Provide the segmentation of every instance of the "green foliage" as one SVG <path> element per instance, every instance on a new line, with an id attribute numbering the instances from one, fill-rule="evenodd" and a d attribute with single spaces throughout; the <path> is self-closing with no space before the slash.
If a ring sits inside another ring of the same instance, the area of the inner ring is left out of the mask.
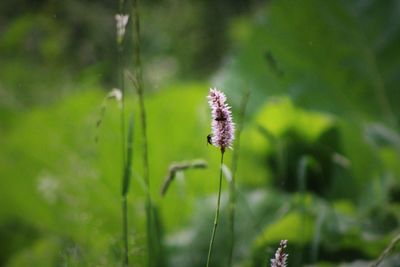
<path id="1" fill-rule="evenodd" d="M 397 5 L 394 0 L 389 3 L 372 1 L 361 7 L 361 0 L 350 3 L 342 1 L 322 1 L 309 0 L 300 2 L 289 0 L 271 2 L 252 23 L 238 22 L 240 29 L 232 31 L 239 48 L 232 61 L 227 66 L 228 71 L 222 73 L 221 81 L 224 86 L 234 91 L 250 86 L 254 92 L 253 103 L 260 104 L 267 95 L 287 93 L 293 97 L 295 101 L 309 107 L 327 110 L 355 119 L 370 118 L 380 118 L 389 119 L 395 106 L 391 101 L 393 91 L 390 84 L 386 84 L 383 75 L 389 69 L 393 70 L 393 64 L 398 58 L 398 52 L 394 52 L 391 59 L 381 56 L 393 47 L 397 37 L 398 23 L 390 25 L 391 31 L 385 28 L 387 20 L 378 8 L 391 9 L 390 15 L 392 20 L 399 21 L 398 10 L 390 7 Z M 382 22 L 373 27 L 376 31 L 374 38 L 367 38 L 370 28 L 364 26 L 374 20 Z M 383 45 L 377 46 L 378 40 Z"/>
<path id="2" fill-rule="evenodd" d="M 56 106 L 35 110 L 28 116 L 20 117 L 16 127 L 1 140 L 5 152 L 0 160 L 4 189 L 1 195 L 4 203 L 13 203 L 13 206 L 4 206 L 0 212 L 6 216 L 19 216 L 24 213 L 23 220 L 37 228 L 51 231 L 71 239 L 85 251 L 85 259 L 89 262 L 94 259 L 98 249 L 112 252 L 115 243 L 114 234 L 119 232 L 119 228 L 120 162 L 118 125 L 118 108 L 117 104 L 109 106 L 100 130 L 98 145 L 94 142 L 96 131 L 95 125 L 101 101 L 99 95 L 92 92 L 83 92 Z M 194 171 L 183 181 L 177 181 L 170 189 L 168 195 L 161 201 L 158 196 L 163 179 L 171 162 L 203 157 L 214 154 L 206 144 L 205 138 L 207 131 L 206 110 L 207 106 L 204 100 L 204 86 L 194 85 L 186 85 L 184 95 L 181 90 L 168 90 L 162 95 L 155 96 L 148 104 L 150 121 L 149 126 L 150 148 L 150 166 L 158 166 L 151 171 L 152 193 L 162 209 L 162 217 L 166 229 L 173 229 L 184 223 L 191 214 L 191 205 L 197 196 L 213 191 L 217 183 L 217 179 L 211 179 L 211 171 Z M 142 232 L 144 225 L 143 207 L 139 204 L 144 198 L 144 189 L 140 185 L 140 162 L 136 161 L 137 167 L 133 168 L 133 176 L 137 178 L 132 183 L 132 190 L 129 196 L 131 225 L 135 232 Z M 144 237 L 140 235 L 136 236 L 131 232 L 131 242 L 138 243 L 139 248 L 143 245 Z M 186 124 L 180 127 L 170 127 L 177 118 Z M 184 198 L 186 205 L 179 210 L 172 208 Z M 180 109 L 169 105 L 172 98 L 180 105 Z M 20 172 L 15 173 L 17 166 L 23 166 Z M 135 143 L 134 148 L 140 152 L 140 147 Z"/>
<path id="3" fill-rule="evenodd" d="M 188 2 L 180 5 L 171 0 L 145 3 L 143 10 L 143 39 L 148 122 L 150 185 L 156 227 L 160 234 L 159 247 L 167 266 L 204 267 L 218 188 L 219 152 L 206 143 L 210 120 L 206 97 L 209 84 L 203 81 L 191 82 L 191 77 L 202 77 L 213 72 L 222 58 L 227 58 L 215 74 L 212 86 L 219 85 L 232 101 L 234 116 L 243 91 L 251 88 L 249 115 L 245 122 L 238 164 L 235 266 L 267 266 L 280 240 L 288 238 L 289 266 L 366 266 L 376 258 L 400 229 L 400 176 L 399 91 L 400 15 L 397 1 L 356 1 L 278 0 L 262 4 L 248 15 L 231 18 L 237 11 L 236 4 L 223 9 L 222 4 Z M 3 2 L 0 6 L 12 13 L 22 11 L 16 16 L 7 18 L 0 28 L 0 50 L 2 57 L 0 76 L 0 217 L 0 266 L 115 266 L 120 264 L 122 252 L 121 232 L 121 177 L 125 174 L 124 193 L 129 182 L 128 203 L 130 260 L 138 266 L 146 266 L 145 188 L 142 175 L 140 123 L 136 116 L 132 124 L 132 168 L 121 169 L 120 111 L 118 103 L 109 101 L 100 127 L 96 127 L 105 93 L 101 93 L 114 79 L 114 7 L 106 3 L 33 1 L 21 3 L 15 11 Z M 225 266 L 228 257 L 227 242 L 229 236 L 227 183 L 223 181 L 220 226 L 216 236 L 213 266 Z M 166 195 L 161 197 L 160 190 L 171 163 L 203 158 L 208 164 L 207 168 L 178 172 Z M 127 87 L 127 112 L 137 114 L 137 100 Z M 398 250 L 384 262 L 389 266 L 397 266 Z M 125 60 L 129 67 L 132 52 L 127 41 Z M 226 166 L 230 166 L 232 151 L 226 152 Z M 233 43 L 226 54 L 228 33 Z M 180 13 L 180 19 L 170 15 Z M 185 81 L 173 81 L 181 76 Z"/>
<path id="4" fill-rule="evenodd" d="M 39 266 L 48 267 L 55 266 L 60 259 L 59 258 L 60 242 L 53 238 L 46 239 L 42 239 L 38 240 L 31 246 L 23 250 L 10 261 L 7 266 L 13 267 L 22 266 Z"/>

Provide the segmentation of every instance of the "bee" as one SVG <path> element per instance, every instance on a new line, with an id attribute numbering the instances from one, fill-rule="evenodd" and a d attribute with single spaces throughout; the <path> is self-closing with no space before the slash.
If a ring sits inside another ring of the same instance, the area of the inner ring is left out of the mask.
<path id="1" fill-rule="evenodd" d="M 215 118 L 215 121 L 226 121 L 226 118 L 222 116 Z"/>
<path id="2" fill-rule="evenodd" d="M 212 144 L 212 134 L 208 134 L 207 137 L 207 144 L 213 145 Z"/>

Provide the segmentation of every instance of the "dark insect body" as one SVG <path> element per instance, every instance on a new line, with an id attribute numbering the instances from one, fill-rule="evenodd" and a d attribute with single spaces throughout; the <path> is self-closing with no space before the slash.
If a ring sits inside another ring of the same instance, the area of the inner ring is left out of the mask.
<path id="1" fill-rule="evenodd" d="M 212 134 L 208 134 L 207 137 L 207 143 L 211 145 L 212 145 Z"/>

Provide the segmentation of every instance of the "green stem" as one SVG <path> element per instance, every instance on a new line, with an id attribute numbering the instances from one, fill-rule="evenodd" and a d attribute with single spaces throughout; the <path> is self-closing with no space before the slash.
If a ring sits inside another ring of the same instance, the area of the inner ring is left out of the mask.
<path id="1" fill-rule="evenodd" d="M 235 185 L 233 181 L 233 174 L 232 176 L 232 180 L 230 185 L 229 210 L 230 231 L 230 244 L 229 249 L 228 266 L 232 266 L 233 253 L 234 249 L 235 239 L 234 235 L 235 227 L 236 198 L 235 187 Z"/>
<path id="2" fill-rule="evenodd" d="M 390 243 L 387 248 L 383 251 L 377 260 L 370 265 L 372 267 L 378 267 L 380 264 L 384 259 L 395 247 L 400 241 L 400 234 L 398 234 Z"/>
<path id="3" fill-rule="evenodd" d="M 118 45 L 118 55 L 119 75 L 120 85 L 122 94 L 120 114 L 120 128 L 121 136 L 122 158 L 122 186 L 124 186 L 124 176 L 127 163 L 126 158 L 125 127 L 125 90 L 123 74 L 123 64 L 122 59 L 123 47 L 120 42 Z M 127 203 L 126 194 L 122 193 L 122 230 L 124 247 L 123 258 L 123 266 L 128 266 L 129 264 L 128 253 L 129 255 L 128 248 L 128 224 L 127 219 L 128 221 L 127 214 Z"/>
<path id="4" fill-rule="evenodd" d="M 151 227 L 153 222 L 152 205 L 150 190 L 149 166 L 148 157 L 148 140 L 147 135 L 146 112 L 144 98 L 142 75 L 141 54 L 140 39 L 141 37 L 140 30 L 139 7 L 138 0 L 133 0 L 133 13 L 135 37 L 134 42 L 134 46 L 135 56 L 134 60 L 135 70 L 135 77 L 139 102 L 140 116 L 141 120 L 142 138 L 142 147 L 143 169 L 143 176 L 146 188 L 146 211 L 147 223 L 146 223 L 148 242 L 148 266 L 153 266 L 153 260 L 151 254 L 153 238 L 152 239 Z"/>
<path id="5" fill-rule="evenodd" d="M 146 112 L 144 98 L 142 77 L 141 60 L 140 55 L 141 51 L 140 44 L 140 26 L 138 6 L 138 0 L 133 0 L 133 10 L 135 22 L 135 28 L 136 38 L 134 43 L 135 49 L 135 76 L 139 101 L 139 105 L 141 121 L 142 135 L 142 150 L 144 179 L 147 190 L 147 197 L 150 201 L 150 191 L 149 174 L 148 151 L 147 126 L 146 119 Z"/>
<path id="6" fill-rule="evenodd" d="M 123 196 L 122 199 L 122 217 L 123 225 L 122 223 L 124 249 L 123 262 L 123 266 L 125 267 L 129 266 L 128 249 L 128 227 L 127 208 L 127 200 L 126 196 Z"/>
<path id="7" fill-rule="evenodd" d="M 221 195 L 222 179 L 222 171 L 223 165 L 224 151 L 225 150 L 221 149 L 221 160 L 220 169 L 219 186 L 218 197 L 217 201 L 217 205 L 214 222 L 211 239 L 210 241 L 208 254 L 206 267 L 207 266 L 208 267 L 211 259 L 213 243 L 214 243 L 215 235 L 218 223 L 219 218 L 220 202 Z"/>
<path id="8" fill-rule="evenodd" d="M 244 94 L 241 102 L 240 109 L 239 119 L 238 123 L 237 134 L 236 142 L 232 160 L 232 179 L 230 184 L 229 205 L 229 210 L 230 232 L 230 242 L 228 262 L 228 266 L 232 266 L 232 262 L 234 249 L 235 239 L 234 233 L 235 227 L 236 200 L 236 187 L 235 183 L 236 179 L 236 173 L 238 162 L 240 147 L 240 139 L 245 117 L 246 108 L 250 94 L 250 90 L 247 90 Z"/>
<path id="9" fill-rule="evenodd" d="M 122 54 L 123 50 L 122 45 L 118 45 L 118 57 L 119 73 L 119 77 L 122 96 L 121 102 L 120 117 L 120 122 L 121 140 L 122 146 L 121 144 L 122 150 L 122 155 L 123 171 L 125 168 L 126 161 L 125 154 L 126 149 L 125 144 L 125 89 L 123 75 L 123 71 Z"/>
<path id="10" fill-rule="evenodd" d="M 133 114 L 132 114 L 129 125 L 128 133 L 127 138 L 127 145 L 126 158 L 125 167 L 123 175 L 122 186 L 122 225 L 123 241 L 124 245 L 123 266 L 125 267 L 129 266 L 129 262 L 128 255 L 129 254 L 128 247 L 128 221 L 127 200 L 127 196 L 129 189 L 131 173 L 132 162 L 133 158 L 133 150 L 134 118 Z"/>

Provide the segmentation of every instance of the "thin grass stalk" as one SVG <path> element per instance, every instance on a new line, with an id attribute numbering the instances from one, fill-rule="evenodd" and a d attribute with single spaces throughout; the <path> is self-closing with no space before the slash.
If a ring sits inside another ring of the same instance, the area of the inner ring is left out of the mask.
<path id="1" fill-rule="evenodd" d="M 122 192 L 121 196 L 122 206 L 122 228 L 123 250 L 123 266 L 129 266 L 129 262 L 128 231 L 128 227 L 127 204 L 127 198 L 124 187 L 125 179 L 125 173 L 127 168 L 126 155 L 125 130 L 125 86 L 123 72 L 124 74 L 124 66 L 122 58 L 123 52 L 123 42 L 119 42 L 117 37 L 116 41 L 117 43 L 117 52 L 118 76 L 121 91 L 122 93 L 120 112 L 120 130 L 121 138 L 122 160 Z M 122 14 L 123 6 L 123 0 L 119 0 L 119 13 Z"/>
<path id="2" fill-rule="evenodd" d="M 146 121 L 146 111 L 145 106 L 143 89 L 142 72 L 141 59 L 140 55 L 141 51 L 140 44 L 140 25 L 138 5 L 138 0 L 133 0 L 133 13 L 135 32 L 134 46 L 135 48 L 135 79 L 136 83 L 139 102 L 140 115 L 142 132 L 142 150 L 144 179 L 147 189 L 147 197 L 150 201 L 150 187 L 149 174 L 148 151 L 147 124 Z"/>
<path id="3" fill-rule="evenodd" d="M 236 201 L 236 174 L 238 163 L 240 147 L 240 138 L 243 127 L 245 116 L 246 109 L 248 101 L 250 94 L 249 90 L 244 93 L 241 103 L 240 108 L 240 112 L 238 120 L 237 129 L 237 133 L 236 137 L 235 148 L 233 152 L 232 165 L 232 178 L 230 183 L 229 198 L 229 211 L 230 233 L 229 255 L 228 258 L 228 266 L 232 266 L 233 254 L 234 250 L 235 238 L 234 234 L 235 228 L 235 223 Z"/>
<path id="4" fill-rule="evenodd" d="M 300 209 L 301 215 L 301 223 L 300 221 L 301 228 L 305 229 L 306 225 L 306 202 L 305 204 L 307 177 L 307 167 L 309 167 L 311 160 L 310 161 L 310 156 L 306 155 L 303 155 L 300 160 L 298 167 L 297 174 L 298 192 L 300 193 L 301 197 Z M 303 256 L 304 247 L 302 247 L 297 254 L 297 258 L 298 262 L 302 262 Z M 303 232 L 301 232 L 300 235 L 301 240 L 304 241 L 305 237 Z"/>
<path id="5" fill-rule="evenodd" d="M 129 256 L 128 243 L 128 226 L 127 203 L 127 196 L 129 189 L 131 175 L 131 171 L 133 155 L 133 146 L 134 120 L 134 116 L 132 115 L 130 120 L 128 134 L 126 157 L 126 161 L 123 178 L 122 185 L 122 203 L 123 225 L 123 231 L 124 251 L 124 255 L 123 266 L 129 266 L 129 259 L 128 254 Z"/>
<path id="6" fill-rule="evenodd" d="M 215 236 L 219 218 L 220 204 L 221 193 L 222 181 L 222 174 L 224 155 L 224 148 L 221 148 L 221 159 L 220 168 L 219 183 L 219 187 L 218 194 L 216 211 L 214 221 L 211 239 L 210 241 L 208 253 L 207 262 L 206 266 L 209 267 L 210 260 L 211 260 L 213 244 L 214 244 Z"/>
<path id="7" fill-rule="evenodd" d="M 153 245 L 152 244 L 153 241 L 151 228 L 153 220 L 152 211 L 152 204 L 150 192 L 149 164 L 148 159 L 148 142 L 147 133 L 146 112 L 144 99 L 143 84 L 142 74 L 141 55 L 141 48 L 140 44 L 141 40 L 140 24 L 140 20 L 139 5 L 138 0 L 133 0 L 133 10 L 134 30 L 135 34 L 134 43 L 134 53 L 135 79 L 137 90 L 139 102 L 140 117 L 141 121 L 142 137 L 142 149 L 143 171 L 143 175 L 144 181 L 146 188 L 146 223 L 148 242 L 148 266 L 153 266 L 153 260 L 151 254 Z"/>
<path id="8" fill-rule="evenodd" d="M 124 187 L 124 181 L 125 171 L 127 167 L 126 157 L 125 128 L 125 90 L 123 74 L 123 69 L 122 56 L 123 48 L 121 42 L 118 46 L 118 54 L 119 76 L 120 84 L 122 95 L 120 113 L 120 128 L 121 136 L 122 158 L 122 168 L 123 172 L 122 179 L 122 187 Z M 126 194 L 122 193 L 122 223 L 123 245 L 123 266 L 129 266 L 129 259 L 128 254 L 129 256 L 128 239 L 128 227 L 127 204 L 127 198 Z"/>
<path id="9" fill-rule="evenodd" d="M 400 241 L 400 234 L 398 234 L 398 235 L 394 237 L 390 243 L 386 248 L 381 254 L 377 260 L 370 265 L 370 267 L 378 267 L 380 264 L 390 253 L 396 246 Z"/>
<path id="10" fill-rule="evenodd" d="M 126 160 L 125 155 L 126 151 L 125 140 L 125 86 L 123 72 L 124 74 L 124 66 L 122 58 L 123 52 L 123 42 L 119 42 L 117 37 L 116 41 L 117 45 L 117 54 L 118 74 L 118 78 L 122 95 L 121 101 L 120 116 L 120 128 L 121 136 L 122 158 L 122 165 L 123 163 L 122 169 L 124 172 L 125 168 Z M 119 0 L 119 10 L 120 14 L 122 14 L 123 4 L 123 0 Z"/>
<path id="11" fill-rule="evenodd" d="M 123 171 L 125 168 L 126 159 L 125 156 L 126 151 L 125 136 L 125 87 L 123 75 L 123 70 L 122 53 L 123 51 L 122 44 L 118 44 L 118 56 L 119 74 L 118 72 L 119 78 L 120 87 L 122 94 L 121 102 L 120 115 L 120 123 L 121 141 L 122 153 Z"/>
<path id="12" fill-rule="evenodd" d="M 307 222 L 306 218 L 307 216 L 306 196 L 307 184 L 307 178 L 311 169 L 316 170 L 322 175 L 320 167 L 317 161 L 312 157 L 308 155 L 303 155 L 300 159 L 297 169 L 297 189 L 301 196 L 300 210 L 301 214 L 301 227 L 305 229 Z M 312 259 L 313 255 L 317 256 L 318 243 L 318 239 L 313 240 L 312 247 L 310 253 Z M 300 263 L 303 259 L 304 249 L 297 253 L 297 258 Z M 300 236 L 303 240 L 305 239 L 303 231 Z M 322 219 L 317 219 L 320 220 Z"/>
<path id="13" fill-rule="evenodd" d="M 123 266 L 125 267 L 129 266 L 129 259 L 128 237 L 128 225 L 127 206 L 127 198 L 126 196 L 122 196 L 122 224 L 123 244 L 123 249 L 124 247 L 123 256 Z"/>
<path id="14" fill-rule="evenodd" d="M 117 40 L 117 55 L 118 67 L 119 71 L 118 71 L 120 87 L 122 93 L 121 106 L 120 118 L 121 124 L 121 133 L 122 151 L 123 167 L 123 171 L 125 168 L 125 150 L 126 152 L 125 143 L 125 94 L 124 71 L 124 66 L 122 58 L 123 52 L 123 42 L 118 42 L 118 38 Z M 122 14 L 123 8 L 123 0 L 119 0 L 119 13 Z"/>

